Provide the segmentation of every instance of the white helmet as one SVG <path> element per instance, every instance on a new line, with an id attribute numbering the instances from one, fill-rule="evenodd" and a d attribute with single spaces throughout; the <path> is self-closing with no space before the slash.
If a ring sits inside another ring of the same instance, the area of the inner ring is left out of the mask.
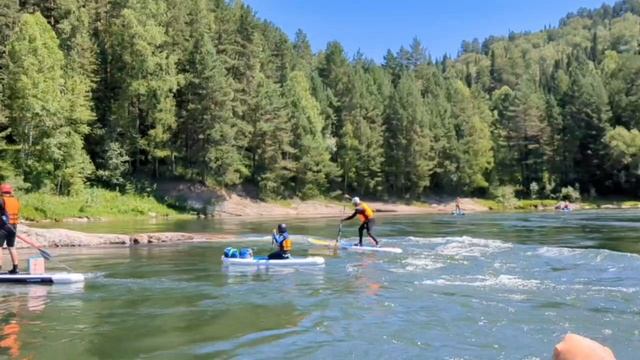
<path id="1" fill-rule="evenodd" d="M 352 200 L 352 204 L 356 205 L 360 204 L 360 199 L 357 197 L 353 197 Z"/>

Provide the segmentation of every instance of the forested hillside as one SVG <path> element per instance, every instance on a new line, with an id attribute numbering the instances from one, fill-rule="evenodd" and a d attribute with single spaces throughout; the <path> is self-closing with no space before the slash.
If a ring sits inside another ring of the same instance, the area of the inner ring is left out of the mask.
<path id="1" fill-rule="evenodd" d="M 463 42 L 457 57 L 432 57 L 418 38 L 396 51 L 389 50 L 381 65 L 360 54 L 347 54 L 339 42 L 328 43 L 323 51 L 314 54 L 303 29 L 292 39 L 240 1 L 206 0 L 9 0 L 0 2 L 0 74 L 2 106 L 0 113 L 0 180 L 10 180 L 24 190 L 70 195 L 92 185 L 126 192 L 134 178 L 195 180 L 226 188 L 241 184 L 256 184 L 261 198 L 313 198 L 338 190 L 379 197 L 416 198 L 431 193 L 487 195 L 501 186 L 512 185 L 524 196 L 550 197 L 568 185 L 590 195 L 622 194 L 639 195 L 640 170 L 640 0 L 629 0 L 567 15 L 556 28 Z"/>

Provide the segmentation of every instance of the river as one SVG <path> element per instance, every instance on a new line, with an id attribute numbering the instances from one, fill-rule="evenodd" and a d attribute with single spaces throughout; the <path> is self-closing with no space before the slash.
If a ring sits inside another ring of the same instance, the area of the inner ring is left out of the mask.
<path id="1" fill-rule="evenodd" d="M 89 277 L 83 286 L 0 286 L 0 358 L 61 359 L 264 359 L 268 358 L 487 359 L 550 359 L 554 345 L 570 330 L 610 346 L 619 359 L 634 359 L 640 349 L 640 249 L 638 238 L 640 211 L 632 210 L 562 213 L 483 213 L 458 217 L 442 215 L 379 218 L 377 230 L 385 245 L 403 248 L 404 254 L 368 254 L 330 251 L 312 247 L 304 241 L 305 236 L 330 239 L 336 236 L 336 219 L 301 219 L 290 222 L 295 256 L 317 255 L 326 257 L 326 266 L 315 269 L 236 269 L 223 267 L 219 258 L 228 242 L 122 248 L 52 248 L 57 259 Z M 65 227 L 86 231 L 105 232 L 179 231 L 228 233 L 237 235 L 235 246 L 253 247 L 261 255 L 271 250 L 268 234 L 278 221 L 189 220 L 150 222 L 137 220 L 130 223 L 69 224 Z M 356 221 L 345 226 L 345 236 L 355 241 Z M 61 270 L 55 263 L 48 264 L 50 270 Z"/>

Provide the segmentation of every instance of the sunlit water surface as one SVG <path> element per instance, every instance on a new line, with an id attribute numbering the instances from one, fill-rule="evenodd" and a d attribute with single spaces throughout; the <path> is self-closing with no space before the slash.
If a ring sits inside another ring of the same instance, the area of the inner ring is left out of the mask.
<path id="1" fill-rule="evenodd" d="M 228 243 L 207 243 L 149 247 L 52 249 L 58 260 L 87 275 L 85 286 L 22 286 L 0 285 L 0 358 L 61 359 L 114 359 L 335 358 L 530 359 L 549 359 L 554 345 L 570 330 L 611 346 L 619 359 L 635 359 L 640 349 L 640 211 L 611 211 L 603 212 L 487 214 L 473 214 L 462 217 L 440 216 L 381 217 L 377 230 L 385 245 L 403 248 L 404 254 L 338 253 L 310 246 L 304 237 L 335 238 L 336 219 L 298 220 L 289 223 L 297 256 L 325 256 L 327 266 L 314 269 L 236 269 L 223 267 L 219 257 Z M 271 251 L 268 235 L 277 220 L 248 222 L 211 220 L 82 224 L 65 226 L 85 231 L 104 232 L 182 231 L 232 233 L 239 241 L 230 245 L 252 247 L 261 255 Z M 345 229 L 345 236 L 355 241 L 355 222 Z M 48 264 L 50 270 L 62 270 L 55 263 Z"/>

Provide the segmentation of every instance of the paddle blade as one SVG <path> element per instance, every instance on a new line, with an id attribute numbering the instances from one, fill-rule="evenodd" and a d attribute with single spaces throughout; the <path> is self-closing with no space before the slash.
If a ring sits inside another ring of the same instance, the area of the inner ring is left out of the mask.
<path id="1" fill-rule="evenodd" d="M 52 255 L 48 252 L 47 251 L 42 249 L 38 249 L 38 250 L 41 255 L 45 260 L 50 261 L 52 259 Z"/>

